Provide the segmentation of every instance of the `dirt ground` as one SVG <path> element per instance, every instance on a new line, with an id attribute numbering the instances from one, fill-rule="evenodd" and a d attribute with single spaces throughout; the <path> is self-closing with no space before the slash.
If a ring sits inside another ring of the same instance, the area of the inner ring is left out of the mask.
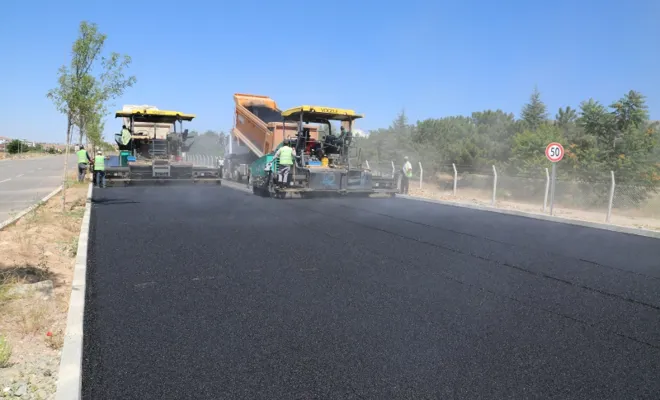
<path id="1" fill-rule="evenodd" d="M 435 185 L 428 183 L 424 183 L 421 190 L 417 183 L 410 183 L 409 195 L 432 199 L 451 201 L 460 203 L 490 206 L 492 198 L 492 191 L 469 188 L 457 188 L 457 195 L 453 196 L 451 190 L 443 190 Z M 652 217 L 654 213 L 648 210 L 623 210 L 613 209 L 610 223 L 615 225 L 654 230 L 660 230 L 660 219 Z M 553 210 L 553 215 L 573 219 L 594 222 L 605 223 L 607 210 L 579 210 L 556 206 Z M 507 209 L 539 214 L 543 214 L 543 199 L 540 199 L 539 203 L 535 204 L 515 201 L 508 201 L 496 200 L 496 208 Z M 656 207 L 660 211 L 660 206 Z"/>
<path id="2" fill-rule="evenodd" d="M 20 399 L 51 399 L 54 395 L 61 350 L 65 330 L 73 271 L 80 226 L 84 212 L 88 184 L 75 183 L 66 191 L 66 212 L 61 212 L 61 195 L 57 195 L 33 212 L 29 213 L 15 224 L 0 231 L 0 246 L 2 253 L 0 260 L 0 398 L 13 398 L 20 393 Z M 52 297 L 38 294 L 18 295 L 13 291 L 22 284 L 30 284 L 47 280 L 52 281 Z M 10 345 L 11 354 L 6 365 L 2 369 L 3 357 L 9 351 L 1 346 L 3 338 Z"/>

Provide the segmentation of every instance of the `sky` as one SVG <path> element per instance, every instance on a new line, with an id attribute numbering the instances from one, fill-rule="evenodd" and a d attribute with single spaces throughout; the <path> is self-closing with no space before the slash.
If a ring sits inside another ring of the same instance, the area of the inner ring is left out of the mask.
<path id="1" fill-rule="evenodd" d="M 387 127 L 402 109 L 411 122 L 496 108 L 518 115 L 536 85 L 552 117 L 560 106 L 576 107 L 589 97 L 608 105 L 632 89 L 646 94 L 652 120 L 660 118 L 660 0 L 603 0 L 417 1 L 394 2 L 374 1 L 234 1 L 35 0 L 28 2 L 7 0 L 0 15 L 0 76 L 4 77 L 0 99 L 1 135 L 41 141 L 64 142 L 66 121 L 45 94 L 57 84 L 57 69 L 70 62 L 71 48 L 82 20 L 96 23 L 108 37 L 104 51 L 131 55 L 132 63 L 127 72 L 137 77 L 137 83 L 114 102 L 113 111 L 125 104 L 147 104 L 198 115 L 188 129 L 228 131 L 232 126 L 235 93 L 263 94 L 274 98 L 281 109 L 307 104 L 349 108 L 366 115 L 357 125 L 364 130 Z M 110 114 L 106 119 L 105 138 L 109 141 L 122 124 Z"/>

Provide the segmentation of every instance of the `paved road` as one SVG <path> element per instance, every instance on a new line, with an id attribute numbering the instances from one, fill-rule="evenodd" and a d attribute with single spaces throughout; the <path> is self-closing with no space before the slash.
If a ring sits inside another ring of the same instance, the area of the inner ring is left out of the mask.
<path id="1" fill-rule="evenodd" d="M 660 399 L 660 248 L 658 240 L 522 218 L 398 199 L 273 200 L 261 198 L 222 186 L 112 188 L 95 192 L 92 216 L 88 303 L 86 310 L 83 391 L 85 399 L 422 399 L 457 398 Z"/>
<path id="2" fill-rule="evenodd" d="M 64 156 L 47 156 L 36 158 L 13 160 L 0 160 L 0 222 L 7 220 L 15 214 L 36 203 L 62 184 L 62 176 Z M 75 171 L 75 156 L 71 156 L 70 164 Z"/>

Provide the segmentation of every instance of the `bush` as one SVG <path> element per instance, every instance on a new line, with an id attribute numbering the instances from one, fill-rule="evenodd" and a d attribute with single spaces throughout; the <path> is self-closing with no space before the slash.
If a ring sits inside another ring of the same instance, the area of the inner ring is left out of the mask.
<path id="1" fill-rule="evenodd" d="M 15 139 L 8 143 L 6 147 L 9 154 L 14 154 L 27 152 L 29 151 L 29 147 L 17 139 Z"/>
<path id="2" fill-rule="evenodd" d="M 10 344 L 8 342 L 4 336 L 0 335 L 0 368 L 4 368 L 8 366 L 9 366 L 9 361 L 12 353 L 12 349 Z"/>

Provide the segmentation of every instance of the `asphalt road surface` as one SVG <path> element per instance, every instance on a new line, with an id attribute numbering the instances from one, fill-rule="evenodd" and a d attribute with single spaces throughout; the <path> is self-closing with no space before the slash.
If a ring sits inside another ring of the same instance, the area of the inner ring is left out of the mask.
<path id="1" fill-rule="evenodd" d="M 262 198 L 222 186 L 136 187 L 94 190 L 85 327 L 83 393 L 85 399 L 344 399 L 659 399 L 660 393 L 660 242 L 655 239 L 401 199 L 278 200 Z"/>
<path id="2" fill-rule="evenodd" d="M 46 156 L 33 158 L 13 160 L 0 160 L 0 223 L 5 221 L 17 213 L 35 204 L 62 184 L 62 175 L 64 163 L 64 156 Z M 70 163 L 73 172 L 76 168 L 75 156 L 71 156 Z"/>

